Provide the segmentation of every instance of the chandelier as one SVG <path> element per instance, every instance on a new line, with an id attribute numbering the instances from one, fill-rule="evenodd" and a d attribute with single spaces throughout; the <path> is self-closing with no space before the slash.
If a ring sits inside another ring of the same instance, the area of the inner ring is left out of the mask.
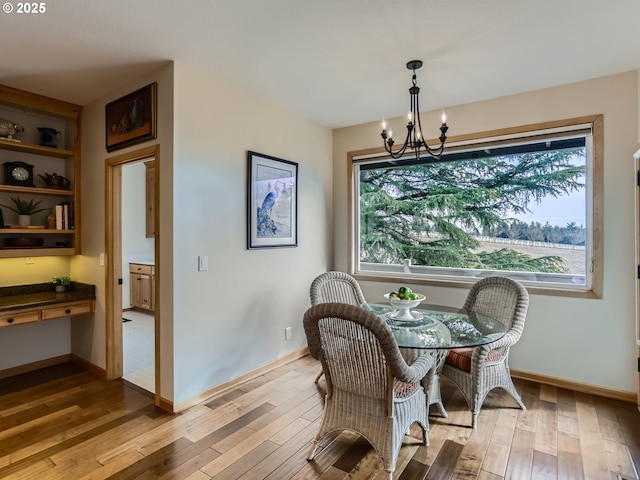
<path id="1" fill-rule="evenodd" d="M 423 62 L 420 60 L 412 60 L 407 63 L 406 68 L 413 71 L 412 81 L 412 85 L 409 89 L 411 106 L 408 114 L 407 131 L 407 135 L 402 147 L 395 151 L 392 148 L 395 143 L 393 139 L 391 130 L 387 131 L 385 121 L 382 122 L 382 133 L 383 143 L 386 151 L 395 159 L 402 157 L 408 148 L 414 151 L 416 158 L 420 158 L 421 149 L 424 149 L 428 155 L 438 157 L 443 152 L 448 128 L 444 111 L 442 115 L 442 124 L 439 129 L 441 133 L 439 138 L 440 144 L 438 147 L 430 147 L 426 142 L 422 133 L 419 109 L 419 104 L 418 97 L 420 89 L 417 85 L 416 75 L 415 71 L 422 67 Z"/>

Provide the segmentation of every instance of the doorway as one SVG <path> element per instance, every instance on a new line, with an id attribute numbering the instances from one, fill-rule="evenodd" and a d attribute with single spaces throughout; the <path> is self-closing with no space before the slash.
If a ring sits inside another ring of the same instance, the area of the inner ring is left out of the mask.
<path id="1" fill-rule="evenodd" d="M 122 275 L 123 369 L 123 379 L 150 392 L 155 394 L 154 323 L 155 296 L 153 292 L 155 280 L 154 242 L 155 238 L 155 227 L 147 212 L 152 212 L 153 182 L 155 159 L 125 163 L 121 167 L 121 238 Z"/>
<path id="2" fill-rule="evenodd" d="M 160 286 L 159 241 L 157 230 L 158 221 L 159 175 L 154 167 L 151 176 L 146 175 L 145 183 L 139 187 L 149 193 L 143 196 L 149 221 L 144 218 L 138 220 L 141 224 L 151 225 L 152 232 L 147 243 L 153 243 L 151 250 L 135 251 L 123 246 L 123 241 L 128 241 L 131 237 L 127 224 L 132 223 L 127 218 L 127 202 L 131 201 L 128 193 L 127 180 L 122 178 L 137 168 L 144 169 L 159 163 L 159 146 L 155 145 L 106 159 L 105 184 L 106 195 L 105 208 L 106 258 L 106 331 L 107 350 L 106 375 L 108 379 L 124 378 L 135 384 L 135 377 L 126 378 L 124 366 L 125 362 L 123 346 L 130 329 L 123 320 L 134 315 L 123 315 L 123 309 L 126 313 L 131 302 L 131 281 L 137 281 L 138 277 L 148 278 L 149 273 L 153 274 L 152 281 L 136 283 L 136 287 L 145 282 L 145 299 L 152 308 L 140 308 L 141 313 L 147 313 L 148 324 L 153 331 L 147 331 L 147 335 L 152 335 L 153 341 L 149 348 L 153 351 L 151 369 L 154 377 L 150 384 L 139 385 L 155 394 L 156 405 L 160 405 L 160 351 L 159 330 L 160 308 L 154 301 Z M 129 264 L 136 262 L 144 271 L 135 276 L 130 270 Z M 135 311 L 138 307 L 132 307 L 130 311 Z M 139 288 L 134 295 L 138 298 Z M 148 227 L 145 232 L 149 235 Z"/>

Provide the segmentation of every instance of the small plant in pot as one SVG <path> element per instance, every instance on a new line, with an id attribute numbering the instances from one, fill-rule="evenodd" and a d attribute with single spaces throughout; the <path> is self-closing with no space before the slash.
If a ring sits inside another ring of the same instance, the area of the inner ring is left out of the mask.
<path id="1" fill-rule="evenodd" d="M 31 215 L 44 211 L 49 210 L 48 208 L 38 208 L 42 201 L 34 202 L 33 198 L 30 201 L 24 200 L 17 196 L 16 197 L 8 196 L 13 202 L 15 206 L 0 204 L 0 205 L 19 214 L 18 225 L 27 226 L 31 225 Z"/>
<path id="2" fill-rule="evenodd" d="M 71 282 L 70 277 L 66 276 L 56 276 L 58 277 L 53 277 L 52 282 L 55 286 L 56 293 L 57 292 L 63 292 L 67 290 L 67 289 L 71 284 Z"/>

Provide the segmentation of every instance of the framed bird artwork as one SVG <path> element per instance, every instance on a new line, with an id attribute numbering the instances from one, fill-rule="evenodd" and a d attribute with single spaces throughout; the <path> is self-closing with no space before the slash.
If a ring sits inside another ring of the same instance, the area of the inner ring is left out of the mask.
<path id="1" fill-rule="evenodd" d="M 247 242 L 247 248 L 296 247 L 298 242 L 297 215 L 297 187 L 298 163 L 254 152 L 248 151 Z"/>

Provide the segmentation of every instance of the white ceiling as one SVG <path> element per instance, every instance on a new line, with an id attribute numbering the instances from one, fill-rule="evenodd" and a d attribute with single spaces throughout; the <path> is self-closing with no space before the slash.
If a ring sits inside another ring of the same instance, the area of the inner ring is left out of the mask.
<path id="1" fill-rule="evenodd" d="M 0 83 L 84 105 L 171 59 L 179 64 L 192 64 L 311 120 L 330 127 L 346 126 L 404 114 L 408 109 L 411 72 L 404 67 L 409 60 L 420 59 L 426 64 L 418 73 L 421 110 L 429 110 L 640 69 L 639 0 L 154 0 L 44 0 L 45 14 L 0 13 Z M 7 0 L 16 9 L 17 0 Z"/>

